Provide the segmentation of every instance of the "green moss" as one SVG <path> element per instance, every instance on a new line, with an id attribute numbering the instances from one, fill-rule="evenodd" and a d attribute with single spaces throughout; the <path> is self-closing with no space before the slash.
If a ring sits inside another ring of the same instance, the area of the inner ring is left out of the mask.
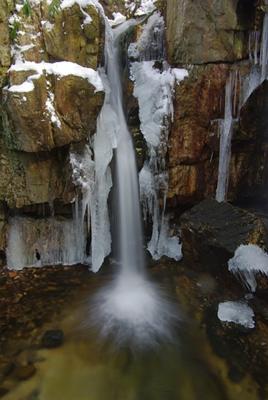
<path id="1" fill-rule="evenodd" d="M 18 32 L 20 28 L 20 25 L 18 21 L 15 21 L 11 27 L 10 28 L 9 35 L 10 33 L 10 38 L 13 42 L 16 39 Z"/>
<path id="2" fill-rule="evenodd" d="M 29 2 L 29 0 L 24 0 L 24 3 L 22 9 L 23 14 L 27 17 L 31 16 L 32 12 L 32 10 L 31 6 Z"/>
<path id="3" fill-rule="evenodd" d="M 2 126 L 3 132 L 3 136 L 5 144 L 8 149 L 12 149 L 17 148 L 17 144 L 14 139 L 14 135 L 12 133 L 8 118 L 7 114 L 3 109 L 1 113 Z"/>
<path id="4" fill-rule="evenodd" d="M 50 4 L 48 9 L 49 15 L 53 17 L 54 15 L 58 13 L 61 1 L 62 0 L 52 0 L 52 2 Z"/>

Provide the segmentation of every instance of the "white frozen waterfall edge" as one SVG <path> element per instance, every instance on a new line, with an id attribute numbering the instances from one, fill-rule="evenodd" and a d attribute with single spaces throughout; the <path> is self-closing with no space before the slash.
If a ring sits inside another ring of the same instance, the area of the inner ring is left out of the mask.
<path id="1" fill-rule="evenodd" d="M 130 44 L 128 52 L 130 58 L 138 60 L 131 63 L 131 77 L 134 82 L 134 96 L 138 99 L 139 107 L 139 114 L 141 125 L 141 131 L 146 141 L 148 150 L 148 158 L 139 174 L 140 194 L 144 220 L 152 219 L 152 237 L 148 244 L 148 249 L 154 259 L 158 259 L 165 255 L 176 260 L 180 260 L 182 256 L 180 240 L 175 236 L 170 236 L 169 220 L 165 213 L 166 196 L 168 189 L 168 176 L 165 159 L 167 150 L 169 119 L 173 119 L 173 94 L 175 85 L 189 75 L 185 69 L 171 69 L 164 60 L 162 71 L 154 67 L 155 62 L 158 58 L 161 62 L 164 57 L 164 42 L 163 38 L 165 26 L 163 17 L 156 11 L 148 20 L 138 41 Z M 161 211 L 160 207 L 161 197 L 163 205 Z"/>

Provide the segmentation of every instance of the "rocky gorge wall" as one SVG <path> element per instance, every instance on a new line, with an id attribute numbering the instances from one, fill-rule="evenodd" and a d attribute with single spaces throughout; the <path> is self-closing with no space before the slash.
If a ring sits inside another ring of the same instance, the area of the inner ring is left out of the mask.
<path id="1" fill-rule="evenodd" d="M 84 10 L 77 4 L 53 12 L 46 1 L 32 1 L 30 13 L 23 6 L 23 2 L 6 0 L 0 0 L 0 83 L 1 87 L 0 166 L 1 233 L 0 248 L 4 263 L 8 222 L 15 214 L 31 219 L 33 236 L 38 230 L 39 218 L 48 219 L 53 215 L 60 219 L 71 216 L 75 197 L 79 191 L 73 184 L 69 152 L 79 152 L 96 130 L 96 121 L 104 99 L 103 88 L 97 87 L 82 68 L 96 72 L 98 66 L 103 65 L 104 47 L 104 23 L 101 15 L 95 7 L 90 5 Z M 156 2 L 166 20 L 166 51 L 169 64 L 173 67 L 186 68 L 190 75 L 174 88 L 174 119 L 170 126 L 167 159 L 169 178 L 168 203 L 170 208 L 176 211 L 192 205 L 205 198 L 215 197 L 217 181 L 219 156 L 219 131 L 217 121 L 224 116 L 225 83 L 231 70 L 238 72 L 237 99 L 239 98 L 239 84 L 250 70 L 249 51 L 249 34 L 256 29 L 261 32 L 265 8 L 262 2 L 229 0 L 193 2 L 189 0 L 170 0 Z M 238 201 L 253 194 L 265 199 L 268 176 L 266 124 L 265 120 L 267 104 L 267 80 L 254 91 L 243 106 L 236 122 L 233 140 L 228 199 Z M 127 77 L 126 84 L 128 118 L 137 143 L 138 160 L 144 158 L 139 130 L 138 104 L 133 95 L 133 85 Z M 103 0 L 103 5 L 110 18 L 113 11 L 131 14 L 122 1 L 112 2 Z M 78 75 L 71 71 L 63 76 L 61 64 L 58 70 L 51 68 L 51 63 L 68 62 L 80 67 Z M 19 60 L 28 63 L 27 70 L 13 67 Z"/>
<path id="2" fill-rule="evenodd" d="M 226 80 L 231 71 L 235 71 L 237 82 L 233 102 L 239 102 L 243 84 L 250 70 L 249 37 L 253 30 L 261 31 L 265 7 L 264 2 L 246 1 L 209 1 L 195 2 L 180 0 L 167 1 L 166 17 L 168 54 L 171 65 L 189 65 L 189 78 L 177 86 L 175 96 L 175 115 L 170 134 L 169 159 L 169 173 L 170 177 L 169 198 L 172 205 L 195 203 L 205 198 L 215 196 L 218 174 L 219 152 L 220 143 L 217 120 L 222 119 L 224 115 L 225 89 Z M 232 146 L 228 200 L 238 201 L 251 196 L 267 199 L 267 142 L 263 120 L 267 103 L 266 81 L 262 86 L 251 94 L 236 117 Z"/>

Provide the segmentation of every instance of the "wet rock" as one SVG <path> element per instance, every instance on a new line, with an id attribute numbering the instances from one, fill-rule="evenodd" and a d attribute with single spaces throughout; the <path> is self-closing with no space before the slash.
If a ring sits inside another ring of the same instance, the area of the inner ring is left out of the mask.
<path id="1" fill-rule="evenodd" d="M 15 372 L 15 377 L 19 380 L 26 380 L 32 377 L 36 372 L 36 368 L 33 364 L 29 364 L 27 365 L 20 365 L 16 367 Z"/>
<path id="2" fill-rule="evenodd" d="M 237 160 L 232 160 L 230 168 L 230 175 L 236 179 L 231 178 L 229 191 L 237 191 L 238 200 L 249 199 L 256 199 L 260 202 L 261 200 L 267 203 L 268 194 L 266 189 L 268 185 L 268 142 L 267 125 L 268 103 L 268 81 L 264 81 L 251 95 L 241 109 L 240 120 L 237 135 L 234 136 L 233 149 L 237 154 Z"/>
<path id="3" fill-rule="evenodd" d="M 233 68 L 228 64 L 218 63 L 220 64 L 196 65 L 188 68 L 189 76 L 175 87 L 174 106 L 174 118 L 169 135 L 168 158 L 169 182 L 168 200 L 172 207 L 194 204 L 206 198 L 214 196 L 216 192 L 218 173 L 220 138 L 220 131 L 219 122 L 224 116 L 225 86 L 227 77 Z M 241 135 L 239 127 L 235 125 L 234 132 L 234 139 L 232 145 L 232 156 L 231 160 L 228 199 L 237 199 L 243 192 L 242 187 L 250 187 L 250 182 L 254 182 L 254 177 L 263 175 L 262 168 L 257 169 L 263 156 L 254 161 L 256 154 L 256 144 L 249 139 L 245 141 L 245 136 Z M 241 63 L 238 68 L 242 81 L 249 72 L 249 63 Z M 260 145 L 260 153 L 265 151 Z M 240 96 L 237 92 L 237 101 Z"/>
<path id="4" fill-rule="evenodd" d="M 237 247 L 242 244 L 252 243 L 267 248 L 268 244 L 267 231 L 261 219 L 254 214 L 233 206 L 227 203 L 219 203 L 214 200 L 205 200 L 182 215 L 181 220 L 181 231 L 183 247 L 183 252 L 185 259 L 193 265 L 199 267 L 202 263 L 202 268 L 209 270 L 216 274 L 219 272 L 228 272 L 227 265 L 228 260 L 232 257 Z"/>
<path id="5" fill-rule="evenodd" d="M 49 348 L 54 348 L 58 347 L 62 345 L 64 340 L 64 334 L 62 330 L 49 330 L 45 332 L 41 340 L 41 343 L 42 347 Z"/>

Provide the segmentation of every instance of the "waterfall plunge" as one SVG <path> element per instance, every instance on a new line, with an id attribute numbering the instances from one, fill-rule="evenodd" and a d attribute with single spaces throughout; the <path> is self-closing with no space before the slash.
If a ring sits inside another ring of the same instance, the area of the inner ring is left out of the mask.
<path id="1" fill-rule="evenodd" d="M 122 87 L 120 76 L 120 36 L 136 21 L 130 20 L 112 30 L 107 24 L 106 29 L 106 71 L 110 89 L 109 98 L 109 105 L 117 122 L 116 171 L 117 196 L 118 200 L 116 213 L 119 217 L 117 233 L 118 237 L 118 263 L 120 267 L 120 271 L 113 281 L 97 293 L 91 306 L 90 322 L 96 326 L 102 337 L 113 336 L 118 345 L 129 343 L 136 346 L 151 346 L 157 343 L 162 339 L 166 340 L 172 338 L 171 327 L 178 320 L 177 312 L 155 284 L 151 283 L 146 276 L 144 265 L 144 255 L 142 239 L 141 214 L 140 212 L 138 182 L 135 153 L 130 133 L 128 129 L 123 108 Z M 102 112 L 101 114 L 104 119 L 104 126 L 108 124 L 110 115 Z"/>

